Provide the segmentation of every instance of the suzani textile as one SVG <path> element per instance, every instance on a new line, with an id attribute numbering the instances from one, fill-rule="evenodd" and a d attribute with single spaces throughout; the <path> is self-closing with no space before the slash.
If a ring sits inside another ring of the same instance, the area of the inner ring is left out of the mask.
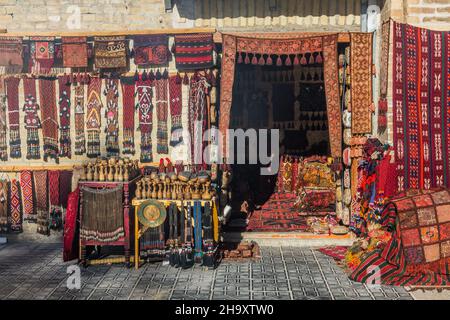
<path id="1" fill-rule="evenodd" d="M 450 165 L 449 156 L 450 136 L 449 125 L 447 121 L 450 110 L 450 92 L 448 88 L 450 81 L 450 55 L 449 51 L 450 39 L 450 33 L 428 30 L 394 22 L 393 71 L 393 104 L 394 126 L 394 143 L 396 155 L 397 190 L 401 191 L 409 189 L 428 189 L 444 186 L 450 186 Z"/>

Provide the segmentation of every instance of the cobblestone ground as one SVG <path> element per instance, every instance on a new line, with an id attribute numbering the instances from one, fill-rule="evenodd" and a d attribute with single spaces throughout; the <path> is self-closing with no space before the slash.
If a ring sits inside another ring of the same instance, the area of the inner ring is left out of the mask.
<path id="1" fill-rule="evenodd" d="M 62 263 L 61 244 L 41 243 L 11 243 L 0 247 L 0 299 L 175 299 L 327 299 L 373 299 L 377 300 L 396 299 L 414 299 L 401 287 L 382 286 L 378 289 L 350 281 L 345 274 L 332 259 L 311 248 L 289 247 L 261 247 L 262 258 L 257 261 L 233 262 L 222 262 L 216 270 L 205 270 L 197 266 L 187 271 L 164 266 L 160 263 L 147 264 L 138 270 L 128 269 L 121 265 L 90 266 L 86 269 L 81 268 L 81 290 L 69 290 L 66 286 L 67 277 L 66 268 L 73 263 Z"/>

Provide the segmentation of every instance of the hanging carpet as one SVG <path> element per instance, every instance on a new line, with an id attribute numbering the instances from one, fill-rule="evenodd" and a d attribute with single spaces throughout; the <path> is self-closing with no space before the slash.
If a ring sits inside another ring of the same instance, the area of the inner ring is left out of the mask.
<path id="1" fill-rule="evenodd" d="M 104 94 L 106 97 L 106 107 L 105 114 L 106 120 L 106 126 L 105 130 L 106 134 L 106 149 L 108 157 L 119 157 L 119 145 L 118 141 L 119 137 L 118 106 L 119 92 L 118 83 L 118 79 L 106 79 L 105 84 Z"/>
<path id="2" fill-rule="evenodd" d="M 134 62 L 137 66 L 142 67 L 147 67 L 151 65 L 163 65 L 167 64 L 170 56 L 170 52 L 168 48 L 168 35 L 145 35 L 143 36 L 134 36 L 133 41 L 134 39 Z"/>
<path id="3" fill-rule="evenodd" d="M 36 205 L 35 208 L 37 214 L 39 215 L 44 213 L 48 213 L 49 205 L 48 181 L 47 171 L 33 171 L 33 189 L 35 193 Z"/>
<path id="4" fill-rule="evenodd" d="M 152 125 L 153 109 L 152 98 L 153 94 L 151 84 L 151 80 L 148 79 L 146 80 L 139 79 L 136 83 L 136 89 L 138 100 L 136 106 L 139 112 L 139 126 L 138 128 L 141 134 L 140 157 L 140 161 L 144 163 L 152 162 L 153 159 L 152 154 L 152 138 L 151 140 Z"/>
<path id="5" fill-rule="evenodd" d="M 9 190 L 8 181 L 4 180 L 0 180 L 0 232 L 7 232 L 9 228 L 8 227 L 8 206 L 9 208 L 8 200 L 8 196 Z"/>
<path id="6" fill-rule="evenodd" d="M 35 215 L 34 200 L 33 185 L 32 172 L 28 170 L 25 170 L 20 173 L 20 186 L 21 192 L 22 205 L 24 220 L 32 220 Z"/>
<path id="7" fill-rule="evenodd" d="M 135 125 L 135 82 L 134 78 L 130 77 L 121 78 L 123 105 L 123 149 L 122 153 L 127 154 L 134 155 L 135 153 L 134 133 Z"/>
<path id="8" fill-rule="evenodd" d="M 96 69 L 123 68 L 127 67 L 127 48 L 128 42 L 124 36 L 113 36 L 109 37 L 94 37 L 95 65 Z"/>
<path id="9" fill-rule="evenodd" d="M 9 130 L 9 135 L 10 157 L 14 159 L 17 158 L 21 158 L 21 144 L 19 122 L 19 101 L 18 90 L 20 79 L 15 77 L 5 78 L 5 83 L 6 87 L 8 108 Z"/>
<path id="10" fill-rule="evenodd" d="M 162 154 L 168 154 L 168 129 L 167 125 L 168 111 L 168 79 L 163 77 L 159 80 L 156 80 L 155 86 L 156 108 L 158 122 L 157 125 L 157 153 Z"/>
<path id="11" fill-rule="evenodd" d="M 7 124 L 7 106 L 6 85 L 3 77 L 0 77 L 0 161 L 8 161 L 7 142 L 7 133 L 8 129 Z"/>
<path id="12" fill-rule="evenodd" d="M 59 98 L 58 102 L 59 106 L 59 124 L 60 136 L 59 140 L 60 146 L 60 157 L 64 157 L 71 158 L 71 148 L 70 125 L 71 103 L 71 89 L 68 77 L 64 76 L 58 77 L 59 89 Z"/>
<path id="13" fill-rule="evenodd" d="M 174 50 L 176 66 L 177 70 L 186 70 L 205 69 L 213 66 L 213 51 L 214 47 L 213 36 L 212 34 L 187 34 L 183 35 L 175 35 L 175 41 Z"/>
<path id="14" fill-rule="evenodd" d="M 59 202 L 62 207 L 66 208 L 67 206 L 69 193 L 71 192 L 72 188 L 72 180 L 73 172 L 71 171 L 67 171 L 63 170 L 65 171 L 60 171 L 59 184 Z"/>
<path id="15" fill-rule="evenodd" d="M 36 74 L 46 74 L 50 72 L 54 64 L 55 56 L 54 58 L 55 50 L 54 37 L 30 37 L 30 54 L 29 73 Z"/>
<path id="16" fill-rule="evenodd" d="M 181 76 L 177 75 L 169 78 L 170 107 L 171 121 L 171 130 L 170 145 L 175 146 L 183 141 L 182 132 L 182 81 Z"/>
<path id="17" fill-rule="evenodd" d="M 75 106 L 75 155 L 83 155 L 86 151 L 85 126 L 85 121 L 84 116 L 85 112 L 84 97 L 84 92 L 85 92 L 83 84 L 77 84 L 74 89 L 75 95 L 75 100 L 74 98 Z"/>
<path id="18" fill-rule="evenodd" d="M 11 73 L 15 74 L 21 72 L 23 67 L 23 41 L 21 37 L 0 37 L 0 66 L 5 68 L 5 73 Z"/>
<path id="19" fill-rule="evenodd" d="M 40 108 L 37 102 L 36 87 L 36 80 L 33 78 L 23 78 L 24 92 L 24 98 L 25 102 L 23 108 L 25 115 L 25 128 L 27 131 L 27 152 L 26 159 L 40 159 L 39 129 L 41 128 L 41 122 L 38 113 L 38 111 Z"/>
<path id="20" fill-rule="evenodd" d="M 12 179 L 10 184 L 9 205 L 10 218 L 9 216 L 10 224 L 10 230 L 14 232 L 22 232 L 22 204 L 20 192 L 20 187 L 19 183 L 16 179 Z"/>
<path id="21" fill-rule="evenodd" d="M 76 234 L 78 213 L 79 203 L 79 191 L 78 187 L 75 191 L 70 193 L 68 197 L 66 216 L 65 220 L 64 229 L 63 255 L 63 260 L 64 262 L 72 260 L 78 258 L 78 241 L 76 241 Z"/>
<path id="22" fill-rule="evenodd" d="M 88 52 L 87 37 L 61 37 L 62 42 L 63 64 L 65 68 L 84 68 L 88 66 Z"/>
<path id="23" fill-rule="evenodd" d="M 87 148 L 87 156 L 90 158 L 95 158 L 101 155 L 100 150 L 100 141 L 101 119 L 101 114 L 100 114 L 102 106 L 101 97 L 100 98 L 102 83 L 102 79 L 97 77 L 98 78 L 92 78 L 88 86 L 87 110 L 86 123 L 86 127 L 88 135 Z"/>
<path id="24" fill-rule="evenodd" d="M 40 79 L 39 82 L 40 93 L 41 115 L 42 130 L 44 143 L 44 161 L 46 161 L 50 158 L 55 159 L 56 163 L 59 163 L 58 138 L 59 125 L 58 124 L 58 115 L 56 103 L 56 95 L 55 82 L 54 80 Z"/>

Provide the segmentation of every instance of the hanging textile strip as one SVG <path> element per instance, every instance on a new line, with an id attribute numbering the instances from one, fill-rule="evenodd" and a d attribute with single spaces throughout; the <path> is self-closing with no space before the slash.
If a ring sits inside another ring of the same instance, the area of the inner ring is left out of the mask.
<path id="1" fill-rule="evenodd" d="M 7 96 L 8 110 L 9 128 L 9 132 L 10 140 L 9 138 L 10 154 L 10 158 L 21 158 L 21 142 L 20 138 L 19 117 L 19 101 L 18 90 L 20 79 L 11 77 L 6 79 L 5 80 Z"/>
<path id="2" fill-rule="evenodd" d="M 27 152 L 26 159 L 40 159 L 39 129 L 41 128 L 41 122 L 39 118 L 38 111 L 40 108 L 37 102 L 36 87 L 36 80 L 33 78 L 24 78 L 23 82 L 24 86 L 24 98 L 25 102 L 23 108 L 24 113 L 25 111 L 25 128 L 27 131 Z"/>
<path id="3" fill-rule="evenodd" d="M 29 72 L 35 74 L 45 74 L 50 72 L 52 67 L 53 67 L 54 61 L 55 46 L 54 43 L 54 37 L 30 37 L 30 55 Z"/>
<path id="4" fill-rule="evenodd" d="M 77 189 L 69 195 L 68 198 L 66 215 L 64 227 L 63 257 L 64 262 L 72 260 L 78 257 L 78 251 L 76 247 L 78 243 L 77 241 L 74 241 L 76 232 L 76 224 L 78 216 L 79 198 L 79 189 Z"/>
<path id="5" fill-rule="evenodd" d="M 44 161 L 48 161 L 48 157 L 55 159 L 56 163 L 59 163 L 58 140 L 58 115 L 56 103 L 56 95 L 55 82 L 54 80 L 40 79 L 39 82 L 41 109 L 41 114 L 42 128 L 44 143 Z"/>
<path id="6" fill-rule="evenodd" d="M 83 68 L 88 66 L 88 54 L 87 37 L 61 37 L 62 42 L 63 64 L 65 68 Z"/>
<path id="7" fill-rule="evenodd" d="M 80 229 L 80 238 L 83 240 L 91 240 L 104 242 L 117 241 L 125 236 L 123 221 L 123 201 L 122 203 L 123 193 L 122 188 L 120 185 L 119 187 L 112 189 L 101 190 L 84 187 L 82 189 L 82 219 Z"/>
<path id="8" fill-rule="evenodd" d="M 48 203 L 49 198 L 47 182 L 48 182 L 47 171 L 34 171 L 33 174 L 34 189 L 36 201 L 36 212 L 38 215 L 47 212 L 49 208 Z"/>
<path id="9" fill-rule="evenodd" d="M 372 112 L 370 106 L 372 102 L 372 33 L 351 33 L 351 78 L 352 84 L 351 88 L 352 110 L 352 134 L 360 134 L 371 133 L 372 120 L 371 115 Z"/>
<path id="10" fill-rule="evenodd" d="M 7 232 L 8 230 L 8 182 L 5 180 L 0 180 L 0 232 Z"/>
<path id="11" fill-rule="evenodd" d="M 325 90 L 326 96 L 327 106 L 328 124 L 330 141 L 331 157 L 341 157 L 342 149 L 342 136 L 341 115 L 338 80 L 337 35 L 323 36 L 324 74 Z"/>
<path id="12" fill-rule="evenodd" d="M 20 184 L 22 195 L 21 194 L 23 212 L 24 216 L 24 220 L 30 220 L 34 219 L 35 215 L 33 196 L 32 172 L 28 170 L 23 170 L 20 175 Z"/>
<path id="13" fill-rule="evenodd" d="M 69 193 L 71 192 L 72 188 L 72 178 L 73 174 L 72 171 L 62 171 L 60 172 L 59 183 L 59 203 L 60 203 L 62 207 L 66 208 L 67 206 Z"/>
<path id="14" fill-rule="evenodd" d="M 162 65 L 167 64 L 169 58 L 170 52 L 168 48 L 168 35 L 147 35 L 143 36 L 134 36 L 134 63 L 138 66 L 143 67 L 151 65 Z"/>
<path id="15" fill-rule="evenodd" d="M 171 132 L 170 145 L 175 146 L 183 141 L 182 132 L 182 81 L 179 75 L 170 77 L 169 81 L 170 103 L 171 125 Z"/>
<path id="16" fill-rule="evenodd" d="M 191 138 L 191 163 L 202 164 L 204 159 L 202 157 L 205 144 L 203 141 L 203 134 L 207 128 L 207 96 L 209 85 L 205 77 L 198 77 L 198 78 L 192 77 L 190 82 L 189 111 L 189 130 Z M 195 147 L 201 145 L 200 149 Z"/>
<path id="17" fill-rule="evenodd" d="M 59 140 L 60 144 L 60 157 L 64 157 L 71 158 L 71 145 L 70 128 L 71 92 L 70 84 L 67 76 L 58 76 L 59 90 L 59 102 L 60 136 Z"/>
<path id="18" fill-rule="evenodd" d="M 75 155 L 82 155 L 86 152 L 86 148 L 85 133 L 84 131 L 85 127 L 84 112 L 85 114 L 84 97 L 84 84 L 79 84 L 75 86 L 75 98 L 74 103 L 75 101 Z"/>
<path id="19" fill-rule="evenodd" d="M 146 162 L 152 162 L 152 142 L 151 138 L 152 126 L 153 109 L 152 100 L 152 93 L 151 80 L 143 80 L 139 79 L 136 84 L 136 88 L 138 99 L 136 107 L 139 111 L 139 129 L 141 133 L 141 152 L 140 161 L 145 163 Z"/>
<path id="20" fill-rule="evenodd" d="M 7 102 L 6 89 L 4 79 L 0 76 L 0 161 L 8 161 L 7 144 L 7 114 L 6 116 Z"/>
<path id="21" fill-rule="evenodd" d="M 106 126 L 105 130 L 106 134 L 106 149 L 108 157 L 115 157 L 119 156 L 119 151 L 118 136 L 119 132 L 118 115 L 118 100 L 119 96 L 118 79 L 106 79 L 105 84 L 104 94 L 106 97 L 106 108 L 105 112 L 106 122 Z"/>
<path id="22" fill-rule="evenodd" d="M 380 77 L 380 94 L 381 98 L 386 98 L 388 85 L 388 69 L 389 57 L 390 29 L 391 25 L 390 24 L 390 19 L 382 24 L 382 36 L 381 34 L 382 41 L 381 54 Z"/>
<path id="23" fill-rule="evenodd" d="M 155 88 L 156 102 L 156 109 L 158 122 L 157 127 L 157 152 L 160 154 L 168 154 L 168 130 L 167 126 L 168 106 L 168 92 L 167 94 L 168 86 L 168 80 L 164 78 L 159 79 L 161 80 L 156 80 Z"/>
<path id="24" fill-rule="evenodd" d="M 128 154 L 135 155 L 134 133 L 135 121 L 134 122 L 135 101 L 135 82 L 134 78 L 130 77 L 122 77 L 121 80 L 123 99 L 123 154 Z"/>
<path id="25" fill-rule="evenodd" d="M 48 186 L 50 202 L 50 210 L 54 207 L 59 207 L 60 205 L 60 196 L 59 192 L 60 180 L 60 171 L 56 170 L 50 170 L 52 171 L 48 171 Z"/>
<path id="26" fill-rule="evenodd" d="M 213 50 L 214 46 L 212 34 L 186 34 L 184 35 L 175 35 L 175 51 L 174 49 L 175 56 L 176 68 L 179 70 L 203 69 L 213 67 Z"/>
<path id="27" fill-rule="evenodd" d="M 9 205 L 10 215 L 9 220 L 10 226 L 10 230 L 16 232 L 22 232 L 22 206 L 20 194 L 20 188 L 19 184 L 17 180 L 13 179 L 10 184 Z"/>
<path id="28" fill-rule="evenodd" d="M 86 126 L 88 134 L 87 151 L 87 156 L 91 158 L 95 158 L 100 156 L 100 143 L 101 113 L 102 104 L 100 96 L 101 93 L 102 79 L 98 78 L 92 78 L 90 82 L 88 87 L 87 110 Z"/>
<path id="29" fill-rule="evenodd" d="M 23 66 L 23 41 L 21 37 L 0 37 L 0 66 L 5 67 L 5 73 L 21 73 Z"/>
<path id="30" fill-rule="evenodd" d="M 128 43 L 124 36 L 116 36 L 114 37 L 94 37 L 95 62 L 95 66 L 97 69 L 102 68 L 123 68 L 127 67 L 127 45 Z"/>

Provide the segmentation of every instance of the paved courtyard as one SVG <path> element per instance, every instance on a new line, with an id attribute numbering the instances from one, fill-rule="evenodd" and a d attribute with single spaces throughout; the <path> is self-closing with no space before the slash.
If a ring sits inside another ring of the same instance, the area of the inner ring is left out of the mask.
<path id="1" fill-rule="evenodd" d="M 234 262 L 228 261 L 222 262 L 216 270 L 205 270 L 198 266 L 188 270 L 177 269 L 157 263 L 144 265 L 140 270 L 128 269 L 121 265 L 112 265 L 90 266 L 86 269 L 81 268 L 81 290 L 71 290 L 67 288 L 67 267 L 75 263 L 62 263 L 61 244 L 47 243 L 21 243 L 0 244 L 0 299 L 179 299 L 360 299 L 413 299 L 410 294 L 400 287 L 391 287 L 371 288 L 366 285 L 350 281 L 345 274 L 332 259 L 311 248 L 291 247 L 261 247 L 262 258 L 257 261 Z"/>

